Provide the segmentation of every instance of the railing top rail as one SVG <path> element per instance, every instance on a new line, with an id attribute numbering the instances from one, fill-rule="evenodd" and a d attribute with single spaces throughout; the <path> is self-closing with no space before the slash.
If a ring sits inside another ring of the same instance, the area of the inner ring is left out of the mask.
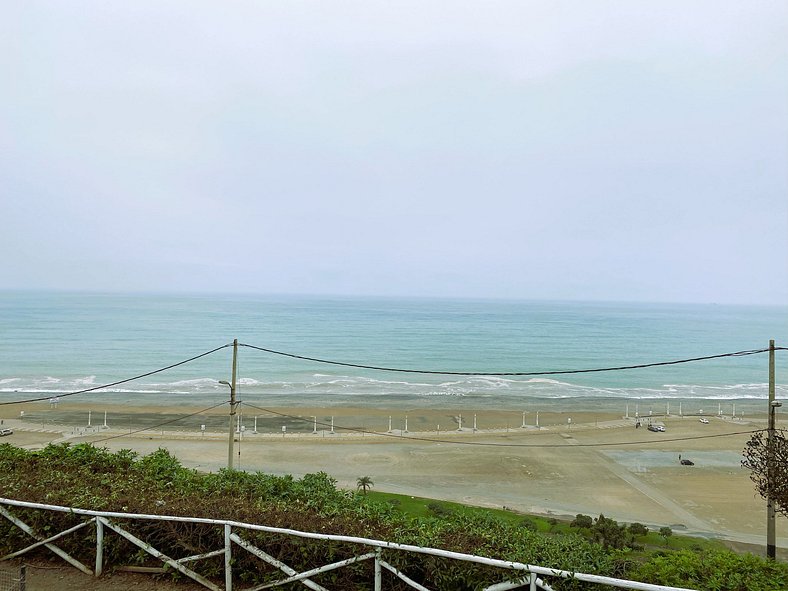
<path id="1" fill-rule="evenodd" d="M 517 562 L 491 558 L 433 548 L 424 547 L 366 538 L 333 534 L 325 534 L 240 522 L 232 520 L 164 515 L 100 511 L 8 499 L 0 497 L 0 504 L 25 508 L 45 510 L 95 517 L 141 520 L 187 522 L 221 526 L 228 525 L 232 527 L 294 536 L 304 538 L 350 543 L 401 551 L 411 552 L 476 563 L 505 569 L 530 572 L 543 575 L 577 579 L 582 581 L 641 591 L 697 591 L 692 589 L 658 585 L 583 573 L 578 573 Z"/>

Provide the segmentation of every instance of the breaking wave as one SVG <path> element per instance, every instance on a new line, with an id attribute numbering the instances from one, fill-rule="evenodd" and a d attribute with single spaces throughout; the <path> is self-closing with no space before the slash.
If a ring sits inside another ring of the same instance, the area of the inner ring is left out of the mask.
<path id="1" fill-rule="evenodd" d="M 383 380 L 366 377 L 322 374 L 310 374 L 291 380 L 266 381 L 245 377 L 236 381 L 239 393 L 257 396 L 280 404 L 313 402 L 350 403 L 358 404 L 360 398 L 382 402 L 387 399 L 400 402 L 437 399 L 477 401 L 486 405 L 541 399 L 602 399 L 639 400 L 656 399 L 675 400 L 765 400 L 767 396 L 767 383 L 729 384 L 665 384 L 660 387 L 600 387 L 542 378 L 518 379 L 489 376 L 471 376 L 448 380 Z M 227 386 L 211 376 L 192 379 L 169 381 L 140 381 L 96 390 L 83 396 L 98 394 L 156 395 L 165 403 L 168 396 L 206 399 L 227 396 Z M 56 396 L 100 385 L 101 381 L 95 375 L 69 378 L 48 376 L 36 378 L 13 377 L 0 380 L 0 393 L 3 399 L 13 398 L 8 394 L 49 394 Z M 777 385 L 777 397 L 788 398 L 788 387 Z"/>

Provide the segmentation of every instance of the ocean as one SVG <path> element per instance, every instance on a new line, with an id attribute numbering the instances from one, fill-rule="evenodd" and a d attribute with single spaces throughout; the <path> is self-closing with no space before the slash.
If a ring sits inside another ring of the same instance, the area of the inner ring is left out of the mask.
<path id="1" fill-rule="evenodd" d="M 239 343 L 303 356 L 346 363 L 408 369 L 475 373 L 546 372 L 636 365 L 765 348 L 773 338 L 778 346 L 788 346 L 788 308 L 719 305 L 282 296 L 179 295 L 31 292 L 0 292 L 0 401 L 62 397 L 74 391 L 119 381 L 185 360 L 238 339 Z M 624 409 L 626 404 L 639 405 L 642 412 L 682 403 L 687 413 L 704 407 L 709 413 L 766 412 L 768 353 L 651 368 L 594 373 L 530 376 L 454 376 L 367 370 L 291 358 L 241 346 L 238 358 L 238 398 L 265 407 L 352 406 L 399 409 L 422 408 L 523 410 L 547 409 Z M 217 381 L 230 379 L 232 350 L 228 347 L 179 367 L 131 382 L 69 397 L 70 401 L 124 404 L 207 406 L 228 399 L 228 388 Z M 788 398 L 788 351 L 777 351 L 777 398 Z"/>

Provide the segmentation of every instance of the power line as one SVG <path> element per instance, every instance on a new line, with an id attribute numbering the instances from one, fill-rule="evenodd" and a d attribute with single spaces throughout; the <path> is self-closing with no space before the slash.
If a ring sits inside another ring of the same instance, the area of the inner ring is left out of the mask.
<path id="1" fill-rule="evenodd" d="M 755 429 L 757 430 L 735 432 L 719 434 L 711 434 L 696 436 L 692 436 L 673 438 L 665 438 L 641 441 L 610 442 L 559 444 L 525 444 L 503 443 L 454 441 L 448 440 L 436 440 L 425 438 L 410 437 L 407 439 L 413 439 L 421 441 L 433 441 L 443 443 L 454 443 L 464 445 L 473 445 L 493 447 L 516 447 L 539 448 L 578 448 L 611 447 L 641 445 L 647 445 L 670 442 L 675 442 L 724 437 L 747 434 L 763 431 L 763 429 Z"/>
<path id="2" fill-rule="evenodd" d="M 419 374 L 469 376 L 539 376 L 577 374 L 628 370 L 681 364 L 723 358 L 748 356 L 767 352 L 771 349 L 766 348 L 749 350 L 668 361 L 621 366 L 585 369 L 557 370 L 521 372 L 472 372 L 448 371 L 387 367 L 337 361 L 294 354 L 248 344 L 239 343 L 240 346 L 276 355 L 324 364 L 380 371 Z M 95 386 L 77 391 L 59 394 L 55 397 L 62 398 L 87 393 L 131 382 L 186 364 L 233 345 L 225 344 L 203 353 L 161 368 L 111 383 Z M 0 402 L 0 406 L 50 400 L 53 396 L 48 396 Z M 775 347 L 775 350 L 788 350 L 784 347 Z"/>
<path id="3" fill-rule="evenodd" d="M 621 366 L 586 369 L 556 370 L 519 372 L 471 372 L 431 370 L 389 367 L 343 362 L 294 354 L 248 344 L 239 343 L 240 346 L 280 356 L 332 365 L 379 371 L 436 375 L 477 376 L 536 376 L 559 375 L 604 372 L 638 369 L 661 366 L 666 366 L 722 358 L 747 356 L 769 352 L 769 348 L 749 350 L 668 361 Z M 783 347 L 775 347 L 775 350 L 787 350 Z"/>
<path id="4" fill-rule="evenodd" d="M 376 436 L 391 437 L 400 440 L 405 439 L 409 441 L 490 447 L 545 448 L 576 448 L 642 445 L 716 438 L 755 433 L 766 430 L 759 429 L 718 434 L 711 434 L 671 438 L 663 438 L 644 441 L 581 443 L 535 444 L 485 442 L 447 439 L 439 439 L 426 437 L 410 436 L 404 438 L 400 435 L 384 432 L 368 431 L 364 429 L 332 425 L 334 429 Z M 244 406 L 252 408 L 282 417 L 305 422 L 314 422 L 299 416 L 292 415 L 256 406 L 244 401 Z M 316 421 L 318 425 L 325 427 L 329 426 L 326 422 Z"/>
<path id="5" fill-rule="evenodd" d="M 668 361 L 632 365 L 585 369 L 537 371 L 523 372 L 470 372 L 429 370 L 387 367 L 343 362 L 294 354 L 248 344 L 239 343 L 240 346 L 280 356 L 326 364 L 372 370 L 404 373 L 438 375 L 475 376 L 539 376 L 577 374 L 627 370 L 674 365 L 721 358 L 747 356 L 768 352 L 769 348 L 749 350 Z M 214 349 L 173 364 L 151 371 L 111 383 L 95 386 L 77 391 L 58 394 L 55 397 L 62 398 L 87 393 L 131 382 L 146 377 L 186 364 L 233 345 L 225 344 Z M 50 400 L 54 396 L 48 396 L 0 402 L 0 406 Z M 786 347 L 775 347 L 775 350 L 788 350 Z"/>
<path id="6" fill-rule="evenodd" d="M 158 429 L 162 427 L 209 411 L 228 403 L 230 401 L 223 401 L 214 405 L 201 410 L 172 419 L 147 427 L 107 437 L 90 441 L 91 444 L 100 443 L 114 439 L 126 437 L 138 433 Z"/>
<path id="7" fill-rule="evenodd" d="M 19 404 L 42 401 L 52 399 L 53 397 L 62 398 L 94 391 L 119 385 L 133 381 L 159 373 L 191 362 L 214 353 L 222 349 L 232 346 L 232 344 L 226 344 L 216 348 L 182 361 L 151 371 L 111 383 L 96 386 L 77 391 L 35 398 L 12 401 L 0 402 L 0 406 L 15 404 Z"/>

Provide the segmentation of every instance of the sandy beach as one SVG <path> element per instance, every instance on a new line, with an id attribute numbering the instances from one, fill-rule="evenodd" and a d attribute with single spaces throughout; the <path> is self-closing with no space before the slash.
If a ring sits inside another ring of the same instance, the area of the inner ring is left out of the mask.
<path id="1" fill-rule="evenodd" d="M 666 432 L 653 432 L 635 425 L 635 418 L 605 412 L 543 413 L 538 416 L 511 411 L 474 411 L 460 416 L 436 410 L 390 411 L 383 409 L 335 408 L 245 409 L 242 417 L 243 433 L 235 435 L 234 454 L 237 468 L 298 476 L 322 470 L 334 476 L 342 487 L 354 488 L 358 476 L 370 476 L 378 490 L 561 517 L 602 513 L 623 522 L 638 521 L 654 527 L 668 525 L 676 531 L 758 545 L 765 544 L 766 504 L 755 492 L 747 471 L 740 467 L 741 454 L 750 431 L 766 426 L 763 416 L 744 419 L 713 415 L 705 425 L 694 416 L 652 417 L 666 426 Z M 16 432 L 0 441 L 35 448 L 52 441 L 92 441 L 113 450 L 129 448 L 144 454 L 165 447 L 189 467 L 212 471 L 227 466 L 228 418 L 226 406 L 184 418 L 190 411 L 182 407 L 109 407 L 104 428 L 104 411 L 92 410 L 88 427 L 88 405 L 61 403 L 58 408 L 27 406 L 24 419 L 14 407 L 3 408 L 3 424 Z M 788 547 L 785 518 L 777 516 L 778 546 Z M 681 466 L 678 455 L 696 462 L 694 466 Z"/>

